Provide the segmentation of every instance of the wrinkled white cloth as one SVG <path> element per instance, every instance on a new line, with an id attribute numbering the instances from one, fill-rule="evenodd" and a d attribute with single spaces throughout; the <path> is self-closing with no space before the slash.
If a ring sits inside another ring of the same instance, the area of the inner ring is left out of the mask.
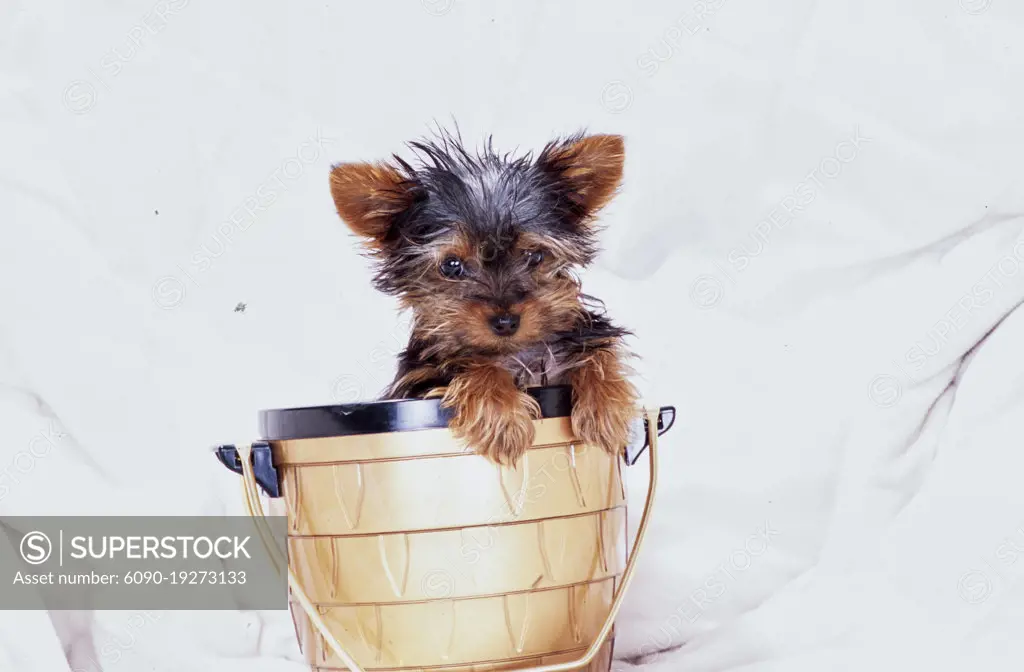
<path id="1" fill-rule="evenodd" d="M 624 190 L 605 215 L 607 251 L 584 283 L 636 335 L 641 387 L 649 403 L 676 405 L 680 418 L 662 444 L 663 484 L 637 579 L 617 628 L 617 655 L 653 670 L 1008 669 L 1021 658 L 1020 517 L 1021 321 L 1024 191 L 1020 167 L 1024 8 L 998 0 L 934 2 L 713 0 L 647 3 L 624 14 L 619 3 L 431 2 L 284 9 L 272 3 L 220 4 L 167 0 L 153 4 L 0 4 L 0 188 L 4 213 L 0 220 L 0 515 L 241 513 L 236 479 L 212 461 L 208 446 L 254 436 L 254 409 L 369 398 L 387 383 L 405 331 L 391 301 L 371 292 L 367 268 L 332 211 L 325 176 L 332 161 L 382 158 L 451 113 L 470 142 L 494 132 L 496 145 L 531 147 L 579 127 L 626 134 L 628 158 Z M 110 671 L 302 670 L 287 613 L 0 612 L 0 669 Z M 632 497 L 641 497 L 646 477 L 641 466 L 630 472 Z"/>

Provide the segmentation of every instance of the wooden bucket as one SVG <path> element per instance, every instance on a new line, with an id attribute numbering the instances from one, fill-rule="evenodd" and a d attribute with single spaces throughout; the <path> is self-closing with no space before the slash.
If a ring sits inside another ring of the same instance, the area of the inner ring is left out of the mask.
<path id="1" fill-rule="evenodd" d="M 265 535 L 268 550 L 289 578 L 292 613 L 300 646 L 313 672 L 341 670 L 427 670 L 438 671 L 530 670 L 545 672 L 578 669 L 607 672 L 611 666 L 613 622 L 634 570 L 656 488 L 657 440 L 667 409 L 638 412 L 639 451 L 647 446 L 651 469 L 649 493 L 631 554 L 626 553 L 626 494 L 622 476 L 623 458 L 577 442 L 570 427 L 570 390 L 551 386 L 530 391 L 542 406 L 535 441 L 515 469 L 503 468 L 466 450 L 446 429 L 448 415 L 435 399 L 268 411 L 261 414 L 261 432 L 269 441 L 239 447 L 224 463 L 242 473 L 246 505 L 259 524 L 264 515 L 257 483 L 282 505 L 288 521 L 287 556 Z"/>

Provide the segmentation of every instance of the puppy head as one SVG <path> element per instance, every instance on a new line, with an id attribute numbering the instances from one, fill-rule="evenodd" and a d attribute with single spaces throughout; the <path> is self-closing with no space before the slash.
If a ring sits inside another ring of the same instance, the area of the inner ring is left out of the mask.
<path id="1" fill-rule="evenodd" d="M 580 310 L 578 283 L 573 271 L 589 264 L 597 252 L 595 215 L 612 198 L 622 179 L 624 144 L 621 136 L 580 134 L 549 143 L 538 155 L 515 156 L 496 153 L 489 142 L 474 156 L 455 137 L 442 133 L 437 140 L 410 143 L 416 159 L 413 164 L 396 157 L 389 163 L 353 163 L 334 166 L 329 182 L 338 213 L 377 261 L 376 288 L 399 297 L 404 306 L 414 309 L 423 336 L 452 345 L 452 349 L 499 353 L 515 351 L 571 327 Z"/>

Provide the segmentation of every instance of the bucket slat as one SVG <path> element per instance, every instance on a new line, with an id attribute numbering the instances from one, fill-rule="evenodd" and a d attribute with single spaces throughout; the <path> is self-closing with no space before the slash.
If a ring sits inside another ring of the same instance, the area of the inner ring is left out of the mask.
<path id="1" fill-rule="evenodd" d="M 280 466 L 282 487 L 286 500 L 294 502 L 292 531 L 297 536 L 402 533 L 540 520 L 566 515 L 592 513 L 624 504 L 608 455 L 600 448 L 576 447 L 575 461 L 571 463 L 564 445 L 533 449 L 529 459 L 518 463 L 520 487 L 509 491 L 501 474 L 503 468 L 477 456 L 468 454 L 402 461 L 336 464 L 290 465 Z"/>
<path id="2" fill-rule="evenodd" d="M 624 568 L 624 549 L 603 543 L 603 538 L 618 539 L 624 533 L 626 508 L 620 508 L 580 516 L 492 527 L 377 536 L 291 537 L 288 541 L 290 564 L 314 603 L 341 606 L 355 604 L 415 602 L 572 585 L 619 575 Z M 389 539 L 390 558 L 381 552 L 381 538 Z M 517 558 L 513 565 L 507 561 L 511 553 Z"/>
<path id="3" fill-rule="evenodd" d="M 478 664 L 482 661 L 534 658 L 585 648 L 600 630 L 613 598 L 614 578 L 592 584 L 490 597 L 409 604 L 320 608 L 325 624 L 350 645 L 350 653 L 367 669 L 443 667 Z M 311 664 L 326 667 L 343 667 L 328 649 L 303 645 L 303 650 L 316 652 Z M 570 622 L 569 602 L 575 605 L 575 623 Z"/>

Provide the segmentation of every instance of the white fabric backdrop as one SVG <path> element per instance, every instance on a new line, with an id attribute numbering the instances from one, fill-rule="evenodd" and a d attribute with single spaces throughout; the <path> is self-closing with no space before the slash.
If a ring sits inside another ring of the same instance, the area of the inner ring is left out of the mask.
<path id="1" fill-rule="evenodd" d="M 238 512 L 236 480 L 210 461 L 208 445 L 254 435 L 254 409 L 370 397 L 386 384 L 405 329 L 392 304 L 369 289 L 367 269 L 332 211 L 325 178 L 331 161 L 380 158 L 454 115 L 468 140 L 493 133 L 498 146 L 537 147 L 553 134 L 581 128 L 626 134 L 629 155 L 624 193 L 607 211 L 606 254 L 584 281 L 637 336 L 642 390 L 651 402 L 676 404 L 681 418 L 665 442 L 663 491 L 638 581 L 618 627 L 617 653 L 653 670 L 1021 669 L 1024 529 L 1019 447 L 1024 411 L 1021 310 L 999 323 L 1024 297 L 1024 188 L 1019 153 L 1024 137 L 1024 8 L 1007 0 L 817 1 L 706 0 L 680 3 L 519 2 L 271 3 L 130 2 L 0 4 L 0 184 L 4 241 L 0 248 L 0 514 Z M 287 613 L 0 613 L 0 670 L 301 670 Z M 632 471 L 632 495 L 641 495 L 646 475 Z"/>

